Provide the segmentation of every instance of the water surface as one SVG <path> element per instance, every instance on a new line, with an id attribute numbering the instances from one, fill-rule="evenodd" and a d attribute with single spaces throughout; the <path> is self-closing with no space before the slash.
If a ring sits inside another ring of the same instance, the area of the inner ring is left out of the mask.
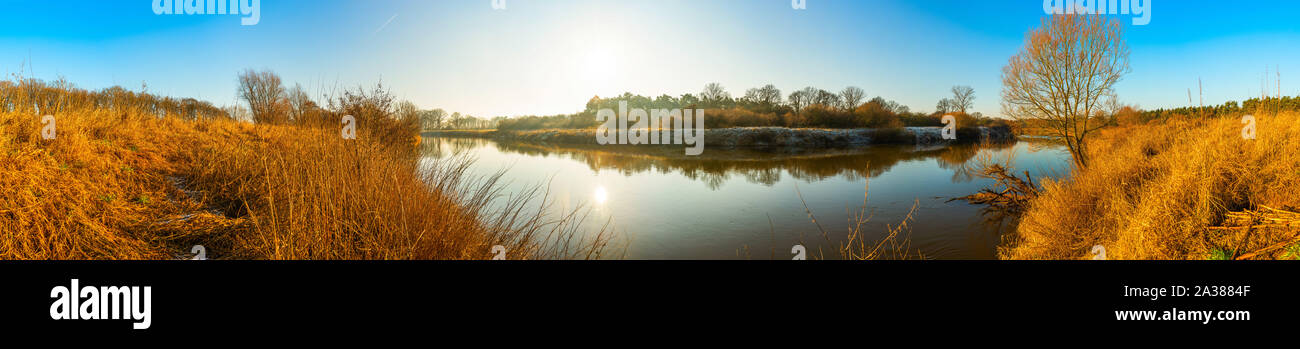
<path id="1" fill-rule="evenodd" d="M 568 212 L 582 204 L 590 210 L 585 228 L 597 229 L 609 222 L 622 239 L 629 259 L 789 259 L 792 245 L 803 243 L 813 257 L 835 258 L 834 249 L 848 234 L 850 217 L 864 206 L 871 220 L 863 229 L 868 242 L 882 239 L 889 225 L 898 225 L 916 205 L 907 231 L 911 252 L 933 259 L 995 259 L 1001 228 L 987 222 L 978 206 L 947 200 L 987 188 L 993 181 L 976 177 L 977 159 L 985 157 L 1011 162 L 1019 171 L 1028 170 L 1035 178 L 1059 175 L 1069 170 L 1068 153 L 1055 145 L 1023 141 L 998 145 L 910 146 L 886 146 L 801 152 L 746 149 L 708 149 L 699 157 L 683 157 L 681 149 L 625 146 L 558 147 L 468 138 L 428 138 L 425 158 L 430 161 L 463 151 L 477 159 L 470 172 L 483 177 L 507 168 L 505 192 L 520 192 L 532 186 L 548 184 L 556 212 Z M 821 229 L 807 216 L 804 201 L 816 217 Z"/>

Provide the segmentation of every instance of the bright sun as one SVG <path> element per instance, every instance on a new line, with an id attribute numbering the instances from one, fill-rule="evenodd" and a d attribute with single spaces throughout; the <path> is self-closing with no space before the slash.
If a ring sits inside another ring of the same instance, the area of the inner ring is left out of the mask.
<path id="1" fill-rule="evenodd" d="M 594 82 L 607 81 L 613 78 L 616 73 L 617 66 L 613 55 L 608 51 L 599 49 L 595 49 L 587 52 L 583 57 L 581 69 L 584 79 Z"/>

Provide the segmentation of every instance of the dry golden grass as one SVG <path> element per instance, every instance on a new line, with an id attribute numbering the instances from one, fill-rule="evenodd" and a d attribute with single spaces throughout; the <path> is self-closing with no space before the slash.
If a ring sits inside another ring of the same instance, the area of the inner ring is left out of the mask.
<path id="1" fill-rule="evenodd" d="M 1009 236 L 1000 254 L 1009 259 L 1085 259 L 1094 245 L 1102 245 L 1109 259 L 1191 259 L 1251 257 L 1256 258 L 1290 258 L 1286 248 L 1272 248 L 1265 253 L 1249 254 L 1276 246 L 1296 245 L 1299 228 L 1267 223 L 1267 218 L 1243 224 L 1226 219 L 1232 212 L 1263 210 L 1268 207 L 1295 212 L 1300 203 L 1300 153 L 1300 114 L 1259 115 L 1255 141 L 1242 138 L 1243 125 L 1239 117 L 1204 120 L 1174 120 L 1163 123 L 1109 129 L 1094 140 L 1090 150 L 1092 162 L 1088 168 L 1062 181 L 1044 180 L 1042 193 L 1028 205 L 1016 234 Z"/>
<path id="2" fill-rule="evenodd" d="M 74 103 L 56 110 L 57 137 L 49 141 L 41 137 L 42 122 L 30 100 L 46 101 L 51 96 L 35 96 L 12 84 L 0 85 L 0 126 L 0 259 L 163 259 L 183 257 L 195 243 L 208 247 L 210 257 L 244 259 L 485 259 L 493 257 L 492 246 L 504 245 L 508 259 L 561 258 L 599 258 L 609 240 L 607 236 L 581 234 L 576 216 L 553 217 L 525 205 L 546 203 L 540 190 L 508 198 L 501 195 L 496 178 L 466 178 L 466 158 L 445 159 L 423 168 L 409 135 L 359 130 L 357 140 L 343 140 L 337 127 L 267 126 L 225 119 L 186 120 L 170 115 L 161 118 L 132 108 L 94 107 L 92 102 Z"/>

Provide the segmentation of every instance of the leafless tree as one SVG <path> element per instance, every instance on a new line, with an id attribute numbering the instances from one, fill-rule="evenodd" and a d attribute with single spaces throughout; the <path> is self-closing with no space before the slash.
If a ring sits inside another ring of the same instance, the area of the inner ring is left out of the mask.
<path id="1" fill-rule="evenodd" d="M 1098 15 L 1076 14 L 1052 15 L 1043 21 L 1043 27 L 1031 32 L 1021 52 L 1012 58 L 1003 70 L 1003 85 L 1002 96 L 1004 113 L 1014 118 L 1039 120 L 1065 142 L 1078 168 L 1086 168 L 1088 164 L 1086 141 L 1088 134 L 1104 126 L 1093 112 L 1102 108 L 1102 97 L 1114 91 L 1113 87 L 1129 70 L 1129 49 L 1123 38 L 1122 25 L 1116 20 Z"/>
<path id="2" fill-rule="evenodd" d="M 762 98 L 760 95 L 761 93 L 759 88 L 752 88 L 747 90 L 742 98 L 742 100 L 755 104 L 762 104 L 761 100 Z"/>
<path id="3" fill-rule="evenodd" d="M 400 101 L 397 105 L 394 111 L 394 116 L 399 120 L 408 121 L 418 123 L 420 118 L 420 111 L 417 105 L 409 101 Z"/>
<path id="4" fill-rule="evenodd" d="M 288 104 L 283 101 L 285 91 L 279 76 L 270 71 L 263 71 L 259 72 L 249 69 L 239 75 L 239 94 L 241 99 L 248 103 L 254 121 L 258 123 L 284 123 L 287 119 L 287 114 L 279 108 Z"/>
<path id="5" fill-rule="evenodd" d="M 975 94 L 973 88 L 966 86 L 954 86 L 952 89 L 953 96 L 950 107 L 955 111 L 963 113 L 967 113 L 973 106 L 973 102 L 975 98 Z"/>
<path id="6" fill-rule="evenodd" d="M 701 93 L 702 100 L 706 103 L 717 103 L 731 97 L 730 95 L 720 83 L 713 82 L 715 83 L 708 83 Z"/>
<path id="7" fill-rule="evenodd" d="M 424 129 L 440 129 L 447 115 L 446 110 L 440 109 L 427 110 L 421 112 L 421 118 Z"/>
<path id="8" fill-rule="evenodd" d="M 820 90 L 811 86 L 809 86 L 802 89 L 801 91 L 808 100 L 808 105 L 814 104 Z"/>
<path id="9" fill-rule="evenodd" d="M 449 121 L 453 128 L 460 128 L 464 120 L 463 116 L 459 112 L 455 112 L 451 114 Z"/>
<path id="10" fill-rule="evenodd" d="M 904 114 L 910 112 L 910 108 L 895 101 L 890 100 L 885 103 L 886 108 L 891 111 L 897 114 Z"/>
<path id="11" fill-rule="evenodd" d="M 814 99 L 813 104 L 819 104 L 828 107 L 838 107 L 841 102 L 840 95 L 824 90 L 817 90 Z"/>
<path id="12" fill-rule="evenodd" d="M 846 110 L 853 110 L 862 104 L 865 97 L 865 91 L 859 87 L 851 86 L 846 88 L 839 93 L 843 103 L 843 108 Z"/>
<path id="13" fill-rule="evenodd" d="M 955 110 L 954 103 L 952 99 L 944 98 L 939 101 L 936 105 L 936 111 L 943 114 L 946 114 Z"/>
<path id="14" fill-rule="evenodd" d="M 772 107 L 781 103 L 782 98 L 782 94 L 780 90 L 771 83 L 760 88 L 754 89 L 754 101 L 766 107 Z"/>
<path id="15" fill-rule="evenodd" d="M 296 122 L 301 122 L 305 115 L 312 109 L 317 107 L 306 92 L 302 88 L 300 84 L 296 84 L 287 90 L 285 94 L 289 107 L 289 116 L 291 121 Z"/>
<path id="16" fill-rule="evenodd" d="M 789 103 L 796 113 L 800 112 L 802 109 L 810 103 L 810 96 L 807 96 L 805 92 L 801 90 L 802 91 L 796 91 L 792 93 L 788 96 Z"/>

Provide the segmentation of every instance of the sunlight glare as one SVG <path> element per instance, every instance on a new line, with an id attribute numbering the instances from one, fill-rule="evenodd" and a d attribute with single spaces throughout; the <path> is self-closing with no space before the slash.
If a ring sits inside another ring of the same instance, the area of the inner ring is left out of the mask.
<path id="1" fill-rule="evenodd" d="M 594 199 L 595 203 L 599 205 L 605 203 L 608 199 L 608 194 L 606 188 L 603 186 L 597 186 L 594 193 Z"/>
<path id="2" fill-rule="evenodd" d="M 601 49 L 593 49 L 585 54 L 583 59 L 581 68 L 585 79 L 590 82 L 602 82 L 611 80 L 616 73 L 617 67 L 614 57 L 609 51 Z"/>

